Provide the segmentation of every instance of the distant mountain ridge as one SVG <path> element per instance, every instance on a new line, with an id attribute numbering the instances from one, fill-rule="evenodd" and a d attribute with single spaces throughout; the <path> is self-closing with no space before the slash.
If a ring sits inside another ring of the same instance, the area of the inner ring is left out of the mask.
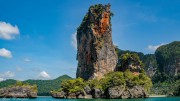
<path id="1" fill-rule="evenodd" d="M 163 45 L 159 47 L 158 48 L 155 52 L 154 54 L 144 54 L 141 52 L 137 52 L 133 51 L 125 50 L 118 49 L 118 47 L 116 47 L 116 51 L 118 55 L 118 60 L 120 60 L 119 58 L 122 54 L 129 53 L 134 53 L 138 54 L 138 55 L 142 61 L 144 65 L 143 67 L 147 74 L 151 77 L 153 77 L 156 71 L 160 72 L 161 73 L 165 73 L 165 75 L 170 76 L 170 75 L 173 76 L 178 75 L 178 74 L 180 71 L 180 41 L 174 41 L 170 43 L 169 44 Z M 120 63 L 120 62 L 121 61 L 117 62 Z"/>
<path id="2" fill-rule="evenodd" d="M 60 87 L 60 85 L 63 80 L 67 80 L 72 79 L 70 76 L 66 75 L 61 75 L 63 76 L 59 76 L 58 78 L 51 80 L 30 80 L 32 79 L 28 80 L 22 81 L 23 83 L 27 83 L 31 85 L 32 85 L 36 84 L 38 89 L 38 96 L 48 96 L 50 95 L 50 91 L 57 89 L 61 88 Z M 17 81 L 13 79 L 8 79 L 4 81 L 1 81 L 0 84 L 0 88 L 7 87 L 11 85 L 17 84 L 16 83 Z"/>

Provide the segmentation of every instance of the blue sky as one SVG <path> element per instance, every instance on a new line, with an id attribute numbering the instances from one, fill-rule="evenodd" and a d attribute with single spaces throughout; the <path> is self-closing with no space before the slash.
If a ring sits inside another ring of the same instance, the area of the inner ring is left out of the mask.
<path id="1" fill-rule="evenodd" d="M 100 3 L 104 4 L 111 3 L 111 10 L 114 14 L 114 17 L 112 19 L 112 31 L 113 41 L 120 49 L 127 50 L 142 52 L 146 54 L 150 53 L 154 53 L 155 49 L 161 45 L 180 40 L 180 0 L 88 0 L 68 0 L 64 1 L 60 0 L 0 0 L 0 69 L 0 80 L 3 80 L 11 78 L 19 80 L 34 79 L 53 79 L 61 75 L 67 74 L 75 78 L 75 73 L 77 67 L 75 41 L 75 35 L 77 27 L 79 26 L 90 5 L 98 4 Z"/>

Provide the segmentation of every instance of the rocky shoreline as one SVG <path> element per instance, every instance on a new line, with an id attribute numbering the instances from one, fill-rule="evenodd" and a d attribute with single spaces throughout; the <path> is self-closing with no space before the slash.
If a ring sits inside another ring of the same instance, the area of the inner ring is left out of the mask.
<path id="1" fill-rule="evenodd" d="M 11 87 L 7 87 L 0 89 L 0 98 L 36 98 L 37 96 L 37 90 L 36 92 L 33 88 L 33 86 L 15 86 Z"/>
<path id="2" fill-rule="evenodd" d="M 122 86 L 117 86 L 108 88 L 107 90 L 103 92 L 102 90 L 95 88 L 91 89 L 89 86 L 85 86 L 83 91 L 79 92 L 73 93 L 68 94 L 63 91 L 57 92 L 52 92 L 52 96 L 53 98 L 66 99 L 89 99 L 96 98 L 94 99 L 101 98 L 116 99 L 133 98 L 145 98 L 149 97 L 148 93 L 145 91 L 143 87 L 139 86 L 135 86 L 130 88 L 126 88 Z"/>

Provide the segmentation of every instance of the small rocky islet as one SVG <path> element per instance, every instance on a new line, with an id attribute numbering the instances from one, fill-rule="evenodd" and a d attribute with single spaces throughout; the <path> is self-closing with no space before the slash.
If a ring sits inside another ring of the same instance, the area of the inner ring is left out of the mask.
<path id="1" fill-rule="evenodd" d="M 8 87 L 3 87 L 5 88 L 0 89 L 0 98 L 36 98 L 37 96 L 37 86 L 35 85 L 24 84 L 21 82 L 17 82 L 16 84 Z"/>

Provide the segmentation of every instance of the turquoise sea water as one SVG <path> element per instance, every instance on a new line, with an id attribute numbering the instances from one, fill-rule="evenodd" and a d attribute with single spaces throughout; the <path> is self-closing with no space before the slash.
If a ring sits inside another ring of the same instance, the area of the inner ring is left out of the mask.
<path id="1" fill-rule="evenodd" d="M 38 97 L 40 98 L 32 99 L 16 99 L 12 98 L 12 99 L 7 98 L 9 99 L 1 98 L 0 97 L 0 101 L 180 101 L 180 97 L 167 97 L 157 98 L 153 98 L 139 99 L 55 99 L 51 97 Z"/>

